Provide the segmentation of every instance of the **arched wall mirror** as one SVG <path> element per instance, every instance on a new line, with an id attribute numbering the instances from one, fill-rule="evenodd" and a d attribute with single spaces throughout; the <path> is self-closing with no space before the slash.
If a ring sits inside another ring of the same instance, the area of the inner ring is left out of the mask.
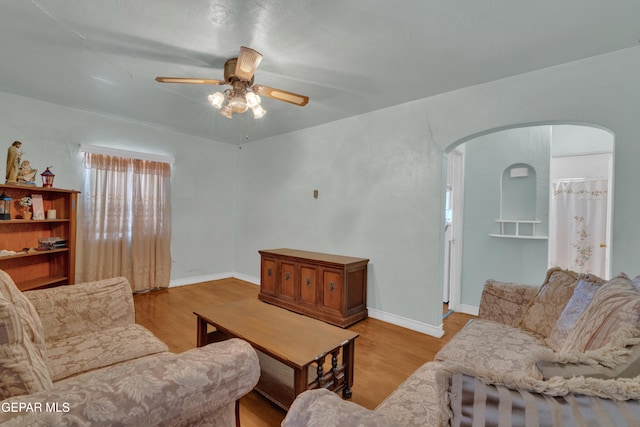
<path id="1" fill-rule="evenodd" d="M 450 198 L 447 228 L 445 232 L 445 266 L 444 301 L 454 310 L 472 313 L 477 310 L 483 285 L 488 278 L 515 283 L 541 284 L 548 268 L 555 265 L 581 272 L 591 272 L 605 278 L 609 277 L 609 237 L 610 233 L 614 138 L 611 132 L 595 126 L 550 124 L 518 127 L 491 132 L 466 140 L 449 153 L 447 192 Z M 579 237 L 589 235 L 589 242 Z"/>

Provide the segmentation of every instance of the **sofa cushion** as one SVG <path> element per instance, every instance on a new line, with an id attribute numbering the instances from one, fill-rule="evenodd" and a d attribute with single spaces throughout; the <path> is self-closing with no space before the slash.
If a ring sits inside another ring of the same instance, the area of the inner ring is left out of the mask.
<path id="1" fill-rule="evenodd" d="M 131 288 L 127 279 L 123 277 L 117 277 L 91 282 L 79 283 L 72 286 L 66 286 L 25 292 L 24 294 L 37 310 L 42 322 L 46 335 L 46 340 L 57 340 L 89 332 L 99 332 L 107 328 L 118 326 L 124 326 L 135 323 L 135 311 Z"/>
<path id="2" fill-rule="evenodd" d="M 483 372 L 515 372 L 541 380 L 542 376 L 535 364 L 540 359 L 536 356 L 547 348 L 542 339 L 532 335 L 523 330 L 510 326 L 487 320 L 478 319 L 473 321 L 456 334 L 435 356 L 435 360 L 452 363 L 461 366 L 468 366 Z"/>
<path id="3" fill-rule="evenodd" d="M 50 369 L 53 380 L 57 381 L 84 372 L 149 355 L 168 351 L 168 347 L 148 330 L 141 325 L 131 324 L 132 325 L 111 328 L 95 333 L 88 333 L 47 343 Z"/>
<path id="4" fill-rule="evenodd" d="M 548 336 L 572 295 L 578 279 L 578 274 L 574 272 L 555 267 L 548 270 L 545 280 L 534 298 L 526 309 L 522 318 L 518 326 L 524 329 L 538 334 L 544 337 Z"/>
<path id="5" fill-rule="evenodd" d="M 0 401 L 12 396 L 17 396 L 47 390 L 52 387 L 52 382 L 46 362 L 42 357 L 31 338 L 32 332 L 29 328 L 25 327 L 19 313 L 17 306 L 2 296 L 0 296 Z"/>
<path id="6" fill-rule="evenodd" d="M 525 310 L 537 293 L 538 288 L 534 286 L 503 282 L 491 279 L 488 279 L 483 288 L 478 317 L 481 319 L 493 320 L 508 325 L 516 325 L 521 319 Z"/>
<path id="7" fill-rule="evenodd" d="M 561 352 L 582 352 L 599 349 L 608 345 L 621 337 L 637 335 L 640 324 L 640 291 L 634 287 L 630 279 L 622 273 L 599 288 L 591 302 L 579 317 L 575 326 L 571 331 L 562 347 Z"/>
<path id="8" fill-rule="evenodd" d="M 551 427 L 572 426 L 623 426 L 640 425 L 640 401 L 632 399 L 624 400 L 603 399 L 594 393 L 585 394 L 549 393 L 544 394 L 519 388 L 489 383 L 479 378 L 457 373 L 451 377 L 451 399 L 452 415 L 451 426 L 547 426 Z"/>
<path id="9" fill-rule="evenodd" d="M 561 314 L 546 340 L 547 345 L 556 351 L 560 351 L 569 334 L 574 327 L 579 317 L 591 302 L 595 294 L 606 281 L 592 274 L 581 274 L 578 279 L 578 282 L 570 299 Z"/>
<path id="10" fill-rule="evenodd" d="M 12 279 L 6 272 L 0 270 L 0 294 L 13 305 L 20 320 L 26 336 L 33 345 L 36 354 L 46 365 L 47 359 L 44 329 L 39 316 L 37 312 L 31 303 L 19 289 L 17 288 Z"/>
<path id="11" fill-rule="evenodd" d="M 640 331 L 640 292 L 634 292 L 635 295 L 630 295 L 628 301 L 621 301 L 619 306 L 611 313 L 606 318 L 595 333 L 591 337 L 586 346 L 587 351 L 600 349 L 611 343 L 616 336 L 622 335 L 626 332 L 632 333 L 637 337 Z"/>
<path id="12" fill-rule="evenodd" d="M 604 379 L 627 378 L 634 378 L 640 375 L 640 345 L 636 345 L 629 348 L 630 352 L 623 361 L 612 367 L 608 367 L 596 364 L 564 363 L 549 361 L 538 361 L 537 366 L 545 380 L 555 376 L 565 378 L 569 378 L 581 376 Z"/>

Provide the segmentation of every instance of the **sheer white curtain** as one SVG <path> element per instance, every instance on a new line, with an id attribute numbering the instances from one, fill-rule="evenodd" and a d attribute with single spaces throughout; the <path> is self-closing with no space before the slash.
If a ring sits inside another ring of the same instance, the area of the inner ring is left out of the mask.
<path id="1" fill-rule="evenodd" d="M 171 259 L 170 250 L 171 232 L 170 167 L 168 163 L 117 157 L 103 154 L 84 153 L 84 183 L 83 190 L 81 242 L 82 246 L 81 273 L 85 282 L 122 275 L 128 278 L 134 291 L 141 291 L 158 288 L 168 287 L 170 279 Z"/>
<path id="2" fill-rule="evenodd" d="M 605 276 L 606 251 L 600 246 L 606 243 L 608 181 L 604 179 L 586 179 L 582 180 L 560 180 L 552 183 L 552 194 L 550 206 L 550 228 L 549 262 L 550 266 L 557 266 L 579 272 L 593 273 L 601 277 Z"/>

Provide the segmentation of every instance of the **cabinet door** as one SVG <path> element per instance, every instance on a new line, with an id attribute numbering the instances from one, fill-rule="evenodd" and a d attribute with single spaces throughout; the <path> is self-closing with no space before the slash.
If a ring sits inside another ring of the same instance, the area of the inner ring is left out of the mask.
<path id="1" fill-rule="evenodd" d="M 323 270 L 323 307 L 331 309 L 341 311 L 343 306 L 344 284 L 344 276 L 342 271 L 334 270 Z"/>
<path id="2" fill-rule="evenodd" d="M 295 299 L 296 295 L 295 288 L 296 290 L 295 279 L 295 263 L 286 262 L 282 261 L 280 265 L 280 282 L 279 280 L 280 287 L 279 292 L 279 296 L 289 299 Z"/>
<path id="3" fill-rule="evenodd" d="M 317 278 L 317 272 L 315 267 L 309 266 L 300 266 L 300 300 L 305 303 L 313 305 L 317 304 L 316 303 L 316 298 L 317 288 L 316 284 Z"/>
<path id="4" fill-rule="evenodd" d="M 262 258 L 261 273 L 261 293 L 269 294 L 270 295 L 275 295 L 277 272 L 277 264 L 274 259 L 266 258 Z"/>

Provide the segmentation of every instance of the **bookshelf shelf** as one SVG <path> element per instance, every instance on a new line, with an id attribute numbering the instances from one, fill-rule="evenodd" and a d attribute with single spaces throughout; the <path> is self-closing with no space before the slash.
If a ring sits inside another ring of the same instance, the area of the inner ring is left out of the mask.
<path id="1" fill-rule="evenodd" d="M 0 221 L 0 250 L 17 252 L 12 255 L 0 256 L 0 269 L 8 273 L 19 288 L 24 291 L 42 287 L 72 284 L 75 280 L 77 196 L 79 192 L 75 190 L 18 185 L 0 184 L 0 191 L 12 198 L 11 219 Z M 24 196 L 41 195 L 45 211 L 52 209 L 56 210 L 57 219 L 29 220 L 20 218 L 21 212 L 19 201 Z M 27 251 L 38 247 L 38 239 L 56 237 L 66 241 L 66 247 L 40 251 Z"/>

